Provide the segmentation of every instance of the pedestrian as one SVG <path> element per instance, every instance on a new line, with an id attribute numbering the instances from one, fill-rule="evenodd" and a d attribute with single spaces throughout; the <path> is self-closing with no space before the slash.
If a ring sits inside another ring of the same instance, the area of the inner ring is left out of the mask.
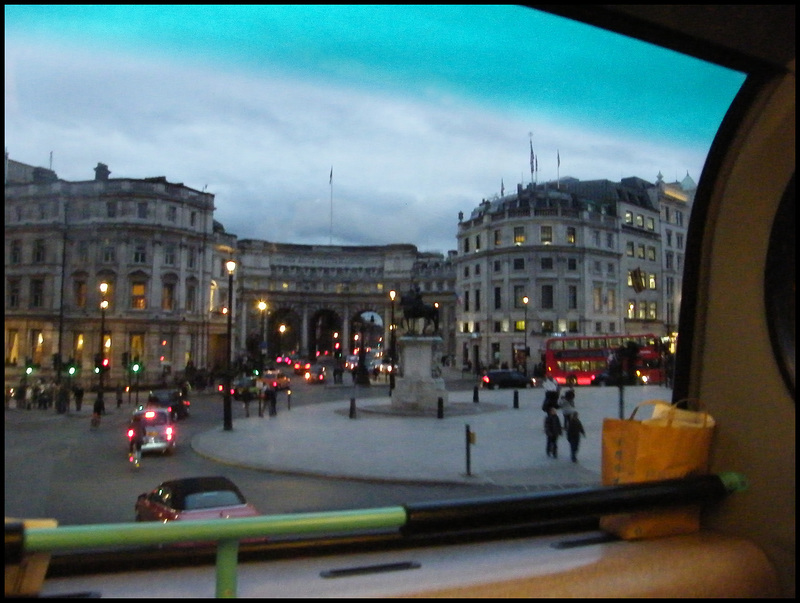
<path id="1" fill-rule="evenodd" d="M 82 402 L 84 394 L 84 389 L 77 382 L 73 387 L 73 392 L 75 399 L 76 412 L 81 410 Z"/>
<path id="2" fill-rule="evenodd" d="M 116 388 L 116 396 L 117 408 L 121 408 L 123 401 L 123 386 L 118 381 Z"/>
<path id="3" fill-rule="evenodd" d="M 562 412 L 564 421 L 563 422 L 563 427 L 567 434 L 571 417 L 576 411 L 574 402 L 575 396 L 575 391 L 571 388 L 564 393 L 559 402 L 559 406 Z"/>
<path id="4" fill-rule="evenodd" d="M 579 447 L 581 436 L 586 436 L 582 423 L 579 418 L 579 413 L 575 410 L 571 415 L 568 427 L 566 429 L 566 436 L 570 445 L 572 462 L 577 462 L 577 454 Z"/>
<path id="5" fill-rule="evenodd" d="M 550 407 L 544 421 L 544 430 L 547 439 L 546 450 L 548 457 L 557 458 L 557 441 L 562 433 L 562 426 L 555 407 Z"/>

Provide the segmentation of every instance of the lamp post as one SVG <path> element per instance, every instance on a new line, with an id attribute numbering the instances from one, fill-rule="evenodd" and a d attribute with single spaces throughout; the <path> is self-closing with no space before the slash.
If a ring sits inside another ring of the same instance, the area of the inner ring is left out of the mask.
<path id="1" fill-rule="evenodd" d="M 283 355 L 283 336 L 287 329 L 286 325 L 285 324 L 281 324 L 278 329 L 279 333 L 279 351 L 278 355 L 281 356 Z"/>
<path id="2" fill-rule="evenodd" d="M 527 320 L 528 304 L 529 300 L 528 296 L 523 296 L 522 301 L 524 305 L 524 347 L 523 351 L 524 357 L 524 365 L 523 374 L 527 377 L 528 357 L 528 353 L 527 338 L 528 334 L 527 327 Z"/>
<path id="3" fill-rule="evenodd" d="M 224 396 L 223 419 L 223 429 L 229 431 L 233 429 L 232 422 L 232 405 L 231 401 L 232 371 L 231 359 L 232 353 L 232 341 L 233 279 L 234 272 L 236 268 L 236 262 L 230 259 L 226 264 L 226 268 L 229 276 L 228 291 L 227 333 L 226 377 L 226 384 Z"/>
<path id="4" fill-rule="evenodd" d="M 258 306 L 257 306 L 261 313 L 260 344 L 260 360 L 259 373 L 261 374 L 264 370 L 266 351 L 266 345 L 265 332 L 266 334 L 265 321 L 267 304 L 264 300 L 258 302 Z"/>
<path id="5" fill-rule="evenodd" d="M 396 354 L 396 341 L 395 308 L 396 290 L 391 290 L 389 294 L 391 302 L 390 331 L 390 349 L 389 353 L 390 367 L 389 379 L 390 387 L 390 397 L 392 392 L 395 387 L 395 376 Z"/>
<path id="6" fill-rule="evenodd" d="M 99 287 L 101 294 L 101 300 L 100 304 L 101 316 L 99 356 L 100 358 L 100 368 L 98 376 L 98 388 L 97 401 L 100 408 L 104 406 L 103 394 L 104 386 L 104 375 L 107 365 L 105 359 L 105 312 L 108 306 L 108 302 L 106 296 L 109 285 L 105 282 L 101 282 Z"/>

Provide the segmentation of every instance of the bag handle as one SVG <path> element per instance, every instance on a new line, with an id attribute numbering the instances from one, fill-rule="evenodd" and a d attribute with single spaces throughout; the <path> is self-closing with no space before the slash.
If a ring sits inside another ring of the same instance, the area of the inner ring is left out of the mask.
<path id="1" fill-rule="evenodd" d="M 661 400 L 649 400 L 639 403 L 633 410 L 628 420 L 634 420 L 635 415 L 639 408 L 643 406 L 651 406 L 664 405 L 669 407 L 667 422 L 667 426 L 671 426 L 675 415 L 675 411 L 678 410 L 678 404 L 683 402 L 694 401 L 698 407 L 702 407 L 702 410 L 692 411 L 693 412 L 701 412 L 703 415 L 703 428 L 707 427 L 709 413 L 705 409 L 704 403 L 698 399 L 690 398 L 685 398 L 672 403 Z"/>

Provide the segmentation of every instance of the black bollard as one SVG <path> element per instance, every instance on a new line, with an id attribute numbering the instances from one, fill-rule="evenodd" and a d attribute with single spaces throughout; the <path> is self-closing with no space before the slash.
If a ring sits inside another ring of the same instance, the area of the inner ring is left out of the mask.
<path id="1" fill-rule="evenodd" d="M 354 397 L 351 397 L 350 402 L 349 418 L 351 419 L 355 419 L 356 417 L 356 401 Z"/>
<path id="2" fill-rule="evenodd" d="M 442 419 L 444 415 L 444 405 L 443 398 L 439 397 L 437 401 L 437 417 L 438 419 Z"/>
<path id="3" fill-rule="evenodd" d="M 291 397 L 292 393 L 291 390 L 287 390 L 287 410 L 291 410 Z"/>
<path id="4" fill-rule="evenodd" d="M 473 402 L 475 403 L 479 403 L 479 390 L 478 386 L 475 386 L 473 392 Z"/>
<path id="5" fill-rule="evenodd" d="M 513 408 L 518 410 L 519 406 L 519 394 L 518 390 L 514 390 L 513 395 Z"/>

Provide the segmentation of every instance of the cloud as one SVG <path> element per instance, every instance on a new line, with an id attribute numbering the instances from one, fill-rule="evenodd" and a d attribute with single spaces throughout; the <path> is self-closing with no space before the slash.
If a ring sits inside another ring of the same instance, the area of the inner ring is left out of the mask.
<path id="1" fill-rule="evenodd" d="M 528 132 L 532 132 L 540 167 L 539 181 L 557 178 L 556 151 L 562 156 L 560 174 L 588 179 L 633 176 L 654 180 L 658 171 L 691 172 L 697 179 L 706 149 L 693 152 L 625 138 L 624 133 L 578 129 L 566 121 L 553 125 L 534 110 L 494 111 L 433 88 L 409 97 L 378 89 L 239 70 L 211 69 L 209 65 L 178 63 L 156 57 L 94 52 L 64 44 L 33 44 L 6 39 L 6 142 L 11 158 L 41 166 L 51 150 L 55 152 L 53 167 L 64 180 L 91 180 L 96 162 L 107 163 L 114 177 L 141 178 L 159 176 L 216 194 L 216 219 L 238 237 L 307 244 L 337 243 L 342 245 L 407 243 L 442 252 L 455 248 L 458 212 L 468 214 L 482 199 L 499 193 L 502 179 L 507 193 L 530 180 Z M 334 170 L 333 187 L 328 186 L 331 165 Z"/>

